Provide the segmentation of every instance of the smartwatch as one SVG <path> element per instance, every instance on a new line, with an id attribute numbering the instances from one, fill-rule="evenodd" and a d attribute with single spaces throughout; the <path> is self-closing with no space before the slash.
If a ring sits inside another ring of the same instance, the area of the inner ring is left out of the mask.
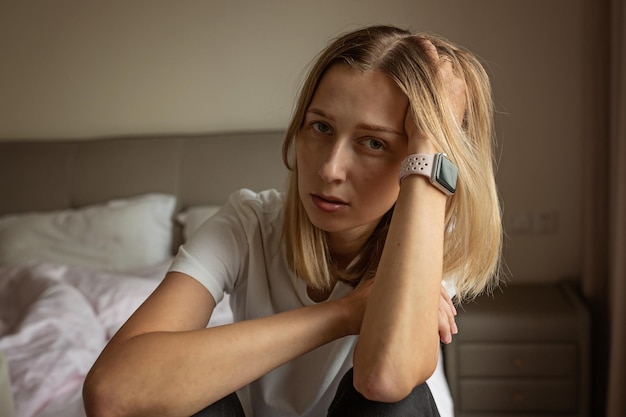
<path id="1" fill-rule="evenodd" d="M 413 154 L 408 156 L 402 163 L 400 173 L 400 182 L 409 175 L 416 174 L 426 176 L 434 186 L 447 195 L 453 195 L 456 189 L 458 174 L 458 169 L 447 157 L 445 153 L 438 153 L 433 155 L 427 154 Z"/>

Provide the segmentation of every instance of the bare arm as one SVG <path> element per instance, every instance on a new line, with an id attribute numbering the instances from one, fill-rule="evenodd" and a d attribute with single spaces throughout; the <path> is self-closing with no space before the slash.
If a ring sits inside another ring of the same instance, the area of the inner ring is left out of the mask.
<path id="1" fill-rule="evenodd" d="M 95 364 L 87 378 L 84 389 L 85 405 L 89 416 L 133 416 L 137 415 L 186 416 L 194 413 L 288 361 L 328 342 L 346 335 L 347 327 L 340 302 L 328 302 L 283 313 L 270 317 L 213 328 L 205 328 L 215 304 L 209 292 L 193 278 L 179 273 L 170 273 L 156 291 L 139 309 L 113 338 Z"/>
<path id="2" fill-rule="evenodd" d="M 372 286 L 354 358 L 355 384 L 360 392 L 369 398 L 381 401 L 397 401 L 409 394 L 413 387 L 426 380 L 435 369 L 439 350 L 438 321 L 442 269 L 445 196 L 420 176 L 411 176 L 405 180 L 398 201 L 376 277 Z"/>
<path id="3" fill-rule="evenodd" d="M 372 285 L 354 357 L 355 386 L 365 397 L 379 401 L 395 402 L 407 396 L 413 388 L 426 380 L 435 369 L 439 352 L 439 330 L 446 319 L 440 316 L 440 311 L 446 311 L 445 300 L 441 288 L 443 256 L 445 209 L 447 197 L 429 183 L 425 176 L 411 175 L 403 181 L 376 276 Z M 453 113 L 462 119 L 465 103 L 465 81 L 453 73 L 451 62 L 441 63 L 440 71 L 446 82 Z M 422 153 L 431 154 L 437 152 L 432 145 L 408 117 L 407 122 L 409 153 Z M 423 46 L 435 62 L 440 62 L 433 44 L 426 41 Z M 442 341 L 449 342 L 449 331 L 443 331 Z M 454 319 L 450 319 L 450 325 L 455 333 Z M 455 312 L 450 303 L 450 311 Z"/>

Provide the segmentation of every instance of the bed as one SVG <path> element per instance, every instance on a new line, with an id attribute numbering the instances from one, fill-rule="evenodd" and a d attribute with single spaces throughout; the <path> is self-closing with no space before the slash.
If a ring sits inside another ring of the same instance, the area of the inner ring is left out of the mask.
<path id="1" fill-rule="evenodd" d="M 243 187 L 258 191 L 269 188 L 284 189 L 286 174 L 280 155 L 283 131 L 263 131 L 184 135 L 135 136 L 81 140 L 7 140 L 0 142 L 0 336 L 0 416 L 7 417 L 84 417 L 81 394 L 84 377 L 109 338 L 159 283 L 178 247 L 188 235 L 223 203 L 231 192 Z M 441 362 L 429 383 L 443 417 L 452 417 L 451 400 Z M 209 326 L 230 322 L 227 298 L 219 304 Z"/>

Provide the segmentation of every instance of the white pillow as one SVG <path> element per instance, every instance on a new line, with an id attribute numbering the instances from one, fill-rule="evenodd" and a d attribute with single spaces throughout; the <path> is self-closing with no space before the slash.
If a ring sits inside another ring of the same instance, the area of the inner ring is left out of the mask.
<path id="1" fill-rule="evenodd" d="M 175 218 L 183 227 L 183 237 L 186 242 L 196 229 L 217 212 L 220 208 L 220 206 L 212 205 L 208 205 L 204 206 L 193 206 L 182 212 Z"/>
<path id="2" fill-rule="evenodd" d="M 161 262 L 171 256 L 172 247 L 173 225 L 172 221 L 176 202 L 176 196 L 162 194 L 148 194 L 132 198 L 113 200 L 104 204 L 89 206 L 80 209 L 7 215 L 0 218 L 0 265 L 14 265 L 34 260 L 81 266 L 102 270 L 123 271 L 141 268 Z"/>

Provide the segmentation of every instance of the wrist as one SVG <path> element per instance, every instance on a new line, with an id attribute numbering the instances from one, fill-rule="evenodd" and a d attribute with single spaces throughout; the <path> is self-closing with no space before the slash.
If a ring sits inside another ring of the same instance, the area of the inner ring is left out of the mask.
<path id="1" fill-rule="evenodd" d="M 420 154 L 412 154 L 406 157 L 401 166 L 399 178 L 400 183 L 410 177 L 420 177 L 426 179 L 437 189 L 446 195 L 451 195 L 455 194 L 458 175 L 458 169 L 447 157 L 444 153 L 440 153 L 428 154 L 422 153 Z"/>
<path id="2" fill-rule="evenodd" d="M 362 320 L 362 316 L 359 316 L 355 309 L 354 301 L 351 296 L 347 296 L 331 301 L 323 303 L 333 310 L 333 313 L 337 319 L 337 330 L 341 337 L 350 336 L 359 334 Z"/>

